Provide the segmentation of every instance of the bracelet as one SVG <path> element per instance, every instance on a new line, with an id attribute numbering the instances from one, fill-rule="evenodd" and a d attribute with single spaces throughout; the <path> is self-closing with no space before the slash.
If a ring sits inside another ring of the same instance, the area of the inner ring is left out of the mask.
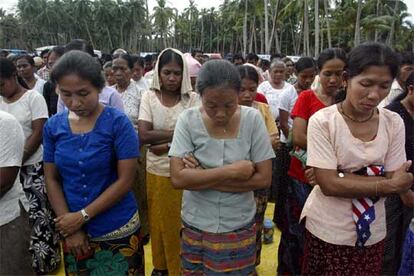
<path id="1" fill-rule="evenodd" d="M 378 182 L 380 181 L 376 181 L 375 186 L 375 196 L 378 197 Z"/>

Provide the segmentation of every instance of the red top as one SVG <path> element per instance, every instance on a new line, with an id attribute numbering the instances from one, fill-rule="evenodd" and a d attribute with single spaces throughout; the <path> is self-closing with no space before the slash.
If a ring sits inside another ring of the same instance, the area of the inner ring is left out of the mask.
<path id="1" fill-rule="evenodd" d="M 263 103 L 268 104 L 268 102 L 265 96 L 266 95 L 264 95 L 260 93 L 256 93 L 256 96 L 255 101 L 257 101 Z"/>
<path id="2" fill-rule="evenodd" d="M 311 116 L 319 110 L 325 107 L 325 104 L 320 101 L 315 94 L 315 92 L 311 90 L 307 90 L 300 93 L 291 113 L 291 118 L 299 117 L 307 121 L 308 121 Z M 305 176 L 301 161 L 294 157 L 291 158 L 290 166 L 288 174 L 289 176 L 298 180 L 305 183 L 309 183 Z"/>

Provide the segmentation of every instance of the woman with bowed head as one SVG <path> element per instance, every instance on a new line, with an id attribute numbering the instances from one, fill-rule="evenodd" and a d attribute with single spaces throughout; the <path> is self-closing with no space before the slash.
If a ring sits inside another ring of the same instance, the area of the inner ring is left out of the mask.
<path id="1" fill-rule="evenodd" d="M 271 113 L 268 105 L 260 102 L 255 101 L 259 80 L 259 76 L 256 69 L 251 66 L 242 65 L 238 67 L 241 80 L 241 86 L 238 98 L 239 105 L 252 107 L 258 110 L 262 116 L 263 119 L 274 150 L 280 146 L 279 133 L 275 122 Z M 269 188 L 256 190 L 254 192 L 256 207 L 256 212 L 255 219 L 257 235 L 256 236 L 256 247 L 257 251 L 256 260 L 256 265 L 260 265 L 262 242 L 262 235 L 265 211 L 266 209 L 270 191 Z"/>
<path id="2" fill-rule="evenodd" d="M 44 165 L 42 161 L 43 151 L 42 143 L 43 127 L 48 117 L 48 112 L 45 100 L 41 94 L 34 90 L 27 90 L 19 83 L 17 75 L 17 69 L 11 60 L 4 58 L 0 58 L 0 110 L 4 111 L 13 115 L 19 122 L 23 129 L 25 139 L 24 146 L 24 152 L 20 174 L 20 182 L 22 183 L 25 196 L 23 203 L 29 215 L 29 222 L 31 227 L 29 251 L 32 258 L 32 264 L 33 270 L 37 273 L 47 273 L 52 271 L 58 266 L 60 259 L 58 243 L 58 236 L 53 227 L 53 214 L 49 205 L 45 189 L 44 174 Z"/>
<path id="3" fill-rule="evenodd" d="M 300 92 L 291 112 L 290 115 L 293 120 L 292 127 L 292 138 L 293 150 L 291 154 L 290 166 L 288 172 L 285 184 L 286 193 L 281 204 L 284 208 L 283 213 L 275 212 L 275 215 L 282 215 L 279 217 L 274 217 L 276 224 L 281 226 L 281 239 L 278 251 L 278 266 L 277 271 L 281 274 L 300 274 L 303 256 L 304 236 L 305 226 L 299 222 L 300 214 L 313 185 L 315 185 L 311 171 L 307 170 L 306 165 L 307 133 L 308 122 L 310 117 L 316 112 L 321 109 L 334 104 L 336 95 L 342 86 L 342 77 L 344 68 L 346 64 L 346 55 L 344 51 L 338 48 L 331 48 L 323 50 L 317 60 L 317 65 L 319 70 L 320 84 L 317 90 L 310 89 L 305 91 Z M 304 172 L 309 172 L 306 176 Z"/>
<path id="4" fill-rule="evenodd" d="M 77 274 L 87 273 L 103 275 L 109 273 L 118 275 L 133 274 L 144 275 L 144 256 L 142 243 L 139 237 L 140 223 L 136 202 L 131 190 L 135 178 L 137 157 L 139 156 L 139 144 L 136 132 L 125 114 L 111 107 L 105 106 L 99 102 L 99 94 L 104 87 L 105 82 L 101 73 L 100 64 L 92 57 L 86 53 L 75 50 L 67 53 L 57 62 L 52 71 L 51 78 L 56 83 L 62 100 L 68 109 L 52 117 L 45 125 L 43 138 L 44 150 L 45 173 L 49 200 L 57 216 L 56 227 L 64 239 L 64 248 L 66 272 Z"/>
<path id="5" fill-rule="evenodd" d="M 168 155 L 178 115 L 186 109 L 199 104 L 199 97 L 192 89 L 186 61 L 181 52 L 175 49 L 167 48 L 159 55 L 154 70 L 153 80 L 149 91 L 143 94 L 141 102 L 138 125 L 140 138 L 143 144 L 148 144 L 146 169 L 147 173 L 147 195 L 153 265 L 154 265 L 153 275 L 180 275 L 180 233 L 181 225 L 180 216 L 182 192 L 174 189 L 171 184 L 169 159 Z"/>
<path id="6" fill-rule="evenodd" d="M 318 111 L 310 119 L 308 128 L 307 165 L 313 168 L 317 185 L 313 189 L 306 202 L 301 216 L 306 218 L 306 238 L 302 274 L 307 275 L 323 274 L 360 275 L 380 275 L 384 253 L 384 241 L 386 233 L 385 197 L 394 194 L 399 194 L 403 201 L 414 197 L 414 192 L 410 189 L 413 183 L 413 175 L 408 171 L 412 161 L 406 161 L 405 149 L 404 124 L 399 115 L 386 109 L 376 107 L 386 97 L 390 90 L 392 82 L 398 71 L 398 59 L 389 47 L 376 43 L 368 43 L 357 46 L 350 52 L 344 75 L 346 97 L 344 101 Z"/>
<path id="7" fill-rule="evenodd" d="M 205 275 L 218 274 L 250 275 L 255 273 L 256 249 L 256 234 L 255 219 L 256 209 L 253 190 L 269 188 L 271 180 L 271 160 L 274 154 L 268 133 L 263 119 L 259 111 L 253 108 L 237 105 L 241 85 L 240 76 L 235 66 L 225 60 L 213 60 L 205 63 L 200 71 L 197 83 L 197 89 L 202 99 L 202 106 L 189 109 L 183 112 L 178 119 L 170 152 L 171 177 L 174 188 L 184 190 L 182 214 L 183 227 L 181 233 L 181 255 L 182 273 L 186 275 L 201 274 Z"/>

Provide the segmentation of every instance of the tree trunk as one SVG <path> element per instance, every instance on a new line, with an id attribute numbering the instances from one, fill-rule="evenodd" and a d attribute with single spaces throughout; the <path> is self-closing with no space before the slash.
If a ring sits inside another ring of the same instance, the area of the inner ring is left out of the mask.
<path id="1" fill-rule="evenodd" d="M 391 26 L 389 34 L 387 38 L 387 45 L 393 48 L 394 37 L 395 29 L 395 22 L 398 15 L 397 14 L 398 9 L 399 5 L 399 0 L 396 0 L 395 3 L 393 11 L 393 18 L 391 24 Z"/>
<path id="2" fill-rule="evenodd" d="M 253 38 L 254 40 L 256 35 L 256 31 L 255 28 L 256 30 L 255 23 L 256 17 L 254 15 L 253 20 L 251 24 L 251 33 L 249 45 L 249 52 L 253 52 Z M 255 48 L 255 53 L 257 53 L 257 45 Z"/>
<path id="3" fill-rule="evenodd" d="M 377 0 L 376 5 L 376 17 L 378 18 L 380 15 L 380 0 Z M 380 31 L 376 28 L 375 27 L 375 31 L 374 40 L 376 42 L 378 42 L 379 32 Z"/>
<path id="4" fill-rule="evenodd" d="M 264 53 L 264 29 L 263 20 L 262 16 L 259 17 L 260 33 L 260 52 L 263 53 Z"/>
<path id="5" fill-rule="evenodd" d="M 315 50 L 314 55 L 315 57 L 319 56 L 319 37 L 320 33 L 319 24 L 319 0 L 315 0 L 315 8 L 314 6 L 315 12 L 315 19 L 314 17 L 315 23 Z"/>
<path id="6" fill-rule="evenodd" d="M 303 24 L 304 24 L 303 28 L 304 32 L 303 31 L 304 37 L 303 44 L 304 52 L 306 56 L 310 56 L 309 34 L 309 18 L 308 11 L 309 13 L 308 4 L 308 0 L 304 0 L 304 19 Z"/>
<path id="7" fill-rule="evenodd" d="M 355 27 L 354 42 L 354 46 L 358 46 L 360 43 L 360 20 L 362 9 L 362 0 L 358 0 L 357 16 L 356 19 Z"/>
<path id="8" fill-rule="evenodd" d="M 328 0 L 324 0 L 324 7 L 326 23 L 327 27 L 327 31 L 328 47 L 331 48 L 332 48 L 331 33 L 330 26 L 330 22 L 328 10 Z"/>
<path id="9" fill-rule="evenodd" d="M 243 54 L 245 57 L 247 50 L 247 24 L 248 6 L 248 0 L 245 0 L 244 3 L 244 12 L 243 29 Z"/>
<path id="10" fill-rule="evenodd" d="M 273 17 L 272 20 L 272 29 L 270 37 L 270 41 L 269 44 L 271 45 L 271 41 L 273 40 L 273 36 L 275 35 L 277 36 L 277 34 L 276 25 L 278 17 L 278 9 L 280 1 L 278 0 L 276 0 L 275 8 L 275 12 Z M 276 48 L 277 52 L 280 52 L 280 48 L 279 45 L 276 44 Z M 279 39 L 275 38 L 275 41 L 279 41 L 277 40 Z M 269 47 L 271 48 L 271 46 Z"/>
<path id="11" fill-rule="evenodd" d="M 264 25 L 265 35 L 265 54 L 269 54 L 270 52 L 270 43 L 269 38 L 268 13 L 268 0 L 264 0 L 264 21 L 265 27 Z"/>

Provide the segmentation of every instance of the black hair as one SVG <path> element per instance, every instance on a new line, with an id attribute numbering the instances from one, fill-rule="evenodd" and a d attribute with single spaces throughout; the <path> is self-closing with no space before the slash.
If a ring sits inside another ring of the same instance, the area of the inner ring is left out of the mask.
<path id="1" fill-rule="evenodd" d="M 191 53 L 191 56 L 194 57 L 195 57 L 196 54 L 199 53 L 203 54 L 203 51 L 201 49 L 195 48 L 197 49 L 193 49 Z"/>
<path id="2" fill-rule="evenodd" d="M 108 61 L 103 65 L 103 69 L 112 68 L 112 61 Z"/>
<path id="3" fill-rule="evenodd" d="M 246 65 L 238 65 L 237 68 L 240 75 L 241 80 L 246 79 L 244 78 L 254 81 L 257 85 L 259 82 L 259 76 L 256 70 L 252 66 Z"/>
<path id="4" fill-rule="evenodd" d="M 389 47 L 384 44 L 378 43 L 364 43 L 353 48 L 349 54 L 347 64 L 345 70 L 347 74 L 347 78 L 351 78 L 358 75 L 370 66 L 385 66 L 389 68 L 391 75 L 393 79 L 397 76 L 399 69 L 399 61 L 398 57 L 394 51 Z"/>
<path id="5" fill-rule="evenodd" d="M 232 62 L 233 62 L 237 59 L 241 59 L 243 62 L 244 64 L 245 60 L 242 55 L 243 54 L 237 53 L 235 54 L 234 54 L 232 58 Z"/>
<path id="6" fill-rule="evenodd" d="M 134 63 L 131 56 L 128 54 L 122 54 L 118 56 L 114 59 L 114 60 L 118 58 L 121 59 L 125 60 L 126 61 L 129 68 L 132 69 L 133 69 Z"/>
<path id="7" fill-rule="evenodd" d="M 211 60 L 207 62 L 202 66 L 198 76 L 196 86 L 198 93 L 202 96 L 205 89 L 208 88 L 213 88 L 217 87 L 230 88 L 235 89 L 239 93 L 241 86 L 241 80 L 240 75 L 235 65 L 226 60 L 219 59 L 215 60 Z"/>
<path id="8" fill-rule="evenodd" d="M 41 51 L 40 56 L 41 58 L 45 57 L 43 56 L 47 54 L 50 52 L 50 49 L 45 49 Z"/>
<path id="9" fill-rule="evenodd" d="M 260 63 L 260 67 L 266 66 L 270 67 L 270 61 L 266 59 L 261 59 Z"/>
<path id="10" fill-rule="evenodd" d="M 411 52 L 402 52 L 404 53 L 399 53 L 400 63 L 400 65 L 413 65 L 414 63 L 414 54 Z"/>
<path id="11" fill-rule="evenodd" d="M 304 70 L 310 68 L 314 68 L 316 72 L 316 65 L 314 59 L 310 57 L 301 57 L 295 64 L 295 69 L 297 73 L 299 73 Z"/>
<path id="12" fill-rule="evenodd" d="M 396 97 L 393 101 L 394 102 L 398 102 L 402 100 L 408 95 L 409 89 L 410 86 L 414 86 L 414 73 L 411 73 L 408 78 L 407 78 L 405 87 L 404 92 Z"/>
<path id="13" fill-rule="evenodd" d="M 29 88 L 22 78 L 18 76 L 17 71 L 17 69 L 13 61 L 5 57 L 0 57 L 0 78 L 10 79 L 11 78 L 16 75 L 18 83 L 22 86 L 27 89 L 29 89 Z"/>
<path id="14" fill-rule="evenodd" d="M 143 68 L 144 68 L 144 59 L 141 57 L 137 55 L 131 55 L 131 57 L 133 64 L 138 63 L 139 66 Z"/>
<path id="15" fill-rule="evenodd" d="M 64 55 L 57 61 L 52 70 L 51 76 L 51 80 L 56 83 L 63 77 L 71 74 L 75 74 L 81 78 L 87 80 L 96 88 L 100 90 L 104 88 L 105 84 L 104 78 L 101 72 L 101 67 L 99 63 L 95 58 L 88 54 L 82 51 L 76 50 L 72 50 Z"/>
<path id="16" fill-rule="evenodd" d="M 152 56 L 153 55 L 149 54 L 145 56 L 144 59 L 145 62 L 151 62 L 152 60 Z"/>
<path id="17" fill-rule="evenodd" d="M 285 64 L 288 62 L 292 62 L 294 65 L 294 62 L 292 61 L 293 60 L 288 57 L 283 57 L 282 60 Z"/>
<path id="18" fill-rule="evenodd" d="M 246 60 L 253 60 L 258 61 L 259 59 L 258 55 L 254 53 L 249 53 L 248 55 L 247 53 Z"/>
<path id="19" fill-rule="evenodd" d="M 346 65 L 347 63 L 347 59 L 346 54 L 344 50 L 340 48 L 327 48 L 321 52 L 317 60 L 317 64 L 319 71 L 321 71 L 326 62 L 327 62 L 333 59 L 338 59 L 342 60 Z"/>
<path id="20" fill-rule="evenodd" d="M 285 55 L 281 53 L 275 53 L 271 55 L 270 62 L 271 62 L 275 59 L 281 59 L 285 57 Z"/>
<path id="21" fill-rule="evenodd" d="M 175 62 L 180 66 L 181 70 L 183 70 L 183 60 L 181 56 L 177 53 L 170 49 L 166 50 L 166 52 L 165 50 L 159 58 L 158 63 L 158 73 L 159 75 L 161 71 L 164 66 L 174 61 Z"/>
<path id="22" fill-rule="evenodd" d="M 85 52 L 92 56 L 94 56 L 94 50 L 90 43 L 89 44 L 86 40 L 80 39 L 75 39 L 66 44 L 65 47 L 65 53 L 66 53 L 73 50 L 77 50 Z"/>
<path id="23" fill-rule="evenodd" d="M 35 65 L 35 63 L 33 57 L 29 55 L 25 54 L 26 55 L 21 55 L 17 56 L 15 60 L 14 61 L 16 62 L 21 59 L 25 59 L 30 65 L 34 67 Z"/>
<path id="24" fill-rule="evenodd" d="M 57 46 L 53 47 L 49 52 L 49 56 L 52 53 L 54 53 L 60 57 L 64 55 L 65 51 L 65 48 L 62 46 Z"/>
<path id="25" fill-rule="evenodd" d="M 3 57 L 1 57 L 0 60 L 0 78 L 10 79 L 13 75 L 17 74 L 17 70 L 15 65 L 14 64 L 10 59 Z"/>

